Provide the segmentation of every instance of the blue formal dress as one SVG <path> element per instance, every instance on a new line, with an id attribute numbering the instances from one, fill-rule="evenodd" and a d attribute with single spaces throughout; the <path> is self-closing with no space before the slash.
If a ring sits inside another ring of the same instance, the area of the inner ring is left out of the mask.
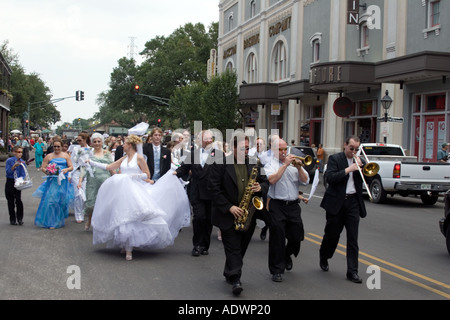
<path id="1" fill-rule="evenodd" d="M 66 178 L 58 182 L 58 176 L 47 176 L 46 181 L 41 184 L 33 194 L 33 197 L 41 198 L 41 200 L 35 218 L 35 225 L 44 228 L 60 228 L 64 226 L 65 220 L 69 214 L 69 207 L 75 196 L 74 194 L 74 190 L 68 179 L 66 173 Z M 67 161 L 63 158 L 53 158 L 49 164 L 55 163 L 61 170 L 67 168 Z"/>

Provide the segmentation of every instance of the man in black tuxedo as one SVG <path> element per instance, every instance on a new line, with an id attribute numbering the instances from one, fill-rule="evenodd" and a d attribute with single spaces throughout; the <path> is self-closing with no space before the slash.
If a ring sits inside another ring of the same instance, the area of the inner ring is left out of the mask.
<path id="1" fill-rule="evenodd" d="M 152 138 L 152 143 L 148 143 L 144 144 L 143 148 L 143 152 L 147 157 L 147 164 L 149 168 L 151 176 L 151 180 L 157 181 L 161 177 L 170 170 L 171 166 L 171 151 L 161 145 L 161 141 L 163 132 L 161 128 L 155 127 L 150 134 Z"/>
<path id="2" fill-rule="evenodd" d="M 239 231 L 235 230 L 235 220 L 244 214 L 244 210 L 239 207 L 242 198 L 245 192 L 253 168 L 256 164 L 251 164 L 248 157 L 249 145 L 249 141 L 247 136 L 235 135 L 233 143 L 233 153 L 226 158 L 222 164 L 216 163 L 212 165 L 208 187 L 214 200 L 212 208 L 212 220 L 213 224 L 220 228 L 226 259 L 225 265 L 223 273 L 228 283 L 232 284 L 232 293 L 236 295 L 240 294 L 243 289 L 240 281 L 242 270 L 244 256 L 254 231 L 256 224 L 256 214 L 252 215 L 250 227 L 245 231 Z M 267 192 L 269 186 L 265 175 L 261 175 L 261 167 L 259 166 L 256 182 L 252 187 L 253 194 L 260 197 Z"/>
<path id="3" fill-rule="evenodd" d="M 193 212 L 192 222 L 193 226 L 193 245 L 192 256 L 207 255 L 209 250 L 211 234 L 213 227 L 211 221 L 211 195 L 207 187 L 209 179 L 210 165 L 215 161 L 216 157 L 212 149 L 213 136 L 211 131 L 205 130 L 199 134 L 199 147 L 192 148 L 190 153 L 186 155 L 185 159 L 181 166 L 173 173 L 180 177 L 184 177 L 190 173 L 191 175 L 189 187 L 189 198 L 192 206 Z"/>
<path id="4" fill-rule="evenodd" d="M 326 221 L 325 232 L 320 249 L 320 266 L 323 271 L 329 271 L 328 261 L 333 255 L 337 247 L 340 235 L 344 227 L 346 228 L 347 238 L 347 272 L 346 276 L 348 280 L 357 283 L 363 282 L 358 275 L 358 256 L 359 252 L 358 243 L 358 230 L 360 217 L 363 218 L 367 215 L 362 193 L 362 178 L 358 168 L 362 166 L 363 162 L 358 158 L 354 158 L 360 147 L 360 139 L 356 136 L 349 136 L 344 145 L 344 151 L 330 156 L 327 164 L 326 177 L 328 184 L 326 191 L 320 206 L 326 210 Z"/>

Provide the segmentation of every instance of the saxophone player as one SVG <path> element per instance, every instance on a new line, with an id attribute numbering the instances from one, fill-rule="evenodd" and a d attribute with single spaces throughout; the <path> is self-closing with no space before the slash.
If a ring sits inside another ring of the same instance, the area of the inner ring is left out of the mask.
<path id="1" fill-rule="evenodd" d="M 223 274 L 227 282 L 232 285 L 232 294 L 239 295 L 242 291 L 241 276 L 244 256 L 254 231 L 256 223 L 254 215 L 251 219 L 251 223 L 247 230 L 243 231 L 237 230 L 235 223 L 238 219 L 244 216 L 246 210 L 240 207 L 243 198 L 247 189 L 251 190 L 252 195 L 260 196 L 268 192 L 268 183 L 266 177 L 260 173 L 261 167 L 258 167 L 256 179 L 254 183 L 248 182 L 251 176 L 255 165 L 250 163 L 248 156 L 249 144 L 249 140 L 247 136 L 236 134 L 232 142 L 232 153 L 224 159 L 223 164 L 214 163 L 211 168 L 210 177 L 208 187 L 211 193 L 212 203 L 212 223 L 221 230 L 222 238 L 225 254 L 225 264 Z"/>
<path id="2" fill-rule="evenodd" d="M 269 269 L 272 276 L 272 280 L 276 282 L 281 282 L 285 270 L 291 270 L 293 265 L 291 255 L 297 256 L 300 250 L 300 245 L 304 238 L 304 230 L 301 215 L 301 209 L 299 203 L 299 186 L 309 184 L 309 176 L 306 170 L 303 168 L 301 160 L 292 155 L 287 155 L 287 144 L 284 140 L 280 139 L 272 143 L 272 151 L 274 155 L 270 162 L 265 165 L 264 169 L 270 184 L 268 195 L 270 199 L 269 214 L 271 221 L 269 228 L 270 233 L 269 242 Z"/>

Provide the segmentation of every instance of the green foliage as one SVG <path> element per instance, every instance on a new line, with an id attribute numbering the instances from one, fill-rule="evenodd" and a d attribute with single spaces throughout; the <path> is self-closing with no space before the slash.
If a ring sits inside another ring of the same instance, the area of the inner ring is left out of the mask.
<path id="1" fill-rule="evenodd" d="M 49 102 L 52 98 L 51 92 L 39 75 L 35 73 L 27 74 L 19 62 L 18 55 L 8 48 L 8 41 L 5 41 L 0 47 L 0 51 L 7 61 L 12 71 L 11 80 L 11 88 L 10 93 L 12 97 L 10 117 L 19 119 L 23 119 L 23 115 L 28 109 L 28 103 L 32 104 L 30 107 L 30 113 L 29 118 L 30 122 L 30 126 L 34 126 L 38 125 L 42 127 L 46 127 L 60 120 L 60 114 L 54 105 Z M 40 104 L 33 104 L 36 102 L 43 102 Z"/>
<path id="2" fill-rule="evenodd" d="M 194 24 L 188 23 L 184 27 L 180 27 L 167 37 L 159 36 L 147 42 L 141 54 L 146 59 L 139 67 L 134 60 L 125 58 L 119 60 L 118 65 L 111 74 L 110 89 L 98 96 L 99 111 L 94 118 L 103 123 L 115 121 L 125 127 L 131 127 L 140 122 L 147 121 L 151 124 L 155 124 L 158 118 L 162 118 L 162 125 L 177 128 L 179 124 L 190 126 L 191 116 L 196 115 L 201 117 L 194 120 L 200 120 L 208 115 L 202 101 L 207 81 L 207 62 L 210 56 L 210 50 L 217 47 L 218 23 L 212 24 L 207 31 L 202 23 Z M 168 98 L 173 97 L 170 108 L 146 96 Z M 134 95 L 134 84 L 140 84 L 140 95 Z"/>

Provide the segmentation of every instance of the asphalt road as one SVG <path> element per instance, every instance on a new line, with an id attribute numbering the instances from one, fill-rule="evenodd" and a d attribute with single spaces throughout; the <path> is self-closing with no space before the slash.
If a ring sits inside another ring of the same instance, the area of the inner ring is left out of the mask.
<path id="1" fill-rule="evenodd" d="M 299 257 L 294 260 L 293 270 L 286 272 L 281 283 L 272 282 L 268 267 L 268 241 L 259 240 L 260 228 L 256 230 L 244 261 L 242 281 L 244 290 L 239 297 L 234 297 L 222 274 L 225 259 L 222 244 L 216 237 L 217 229 L 213 229 L 213 237 L 209 255 L 197 257 L 190 256 L 192 231 L 191 227 L 183 229 L 173 246 L 153 252 L 134 251 L 132 261 L 126 261 L 119 251 L 92 245 L 92 231 L 84 232 L 84 224 L 77 224 L 72 213 L 63 229 L 49 230 L 36 227 L 33 223 L 39 200 L 30 196 L 43 179 L 31 163 L 29 170 L 34 182 L 33 188 L 22 192 L 25 208 L 24 226 L 10 226 L 4 193 L 0 194 L 0 299 L 7 300 L 173 300 L 184 306 L 184 301 L 231 301 L 238 302 L 260 300 L 265 302 L 290 300 L 450 300 L 450 280 L 448 274 L 450 258 L 446 250 L 444 238 L 439 230 L 438 221 L 443 215 L 443 205 L 442 200 L 432 207 L 424 206 L 420 199 L 396 197 L 389 199 L 387 204 L 372 204 L 366 199 L 368 217 L 360 221 L 360 275 L 363 279 L 363 284 L 354 284 L 345 279 L 346 266 L 345 255 L 345 231 L 343 232 L 338 250 L 330 263 L 330 271 L 326 273 L 320 270 L 318 252 L 325 222 L 325 213 L 319 206 L 324 190 L 321 184 L 308 205 L 301 204 L 306 235 Z M 0 184 L 5 185 L 4 163 L 0 163 Z M 311 185 L 304 190 L 308 195 Z M 379 271 L 372 266 L 380 267 Z"/>

